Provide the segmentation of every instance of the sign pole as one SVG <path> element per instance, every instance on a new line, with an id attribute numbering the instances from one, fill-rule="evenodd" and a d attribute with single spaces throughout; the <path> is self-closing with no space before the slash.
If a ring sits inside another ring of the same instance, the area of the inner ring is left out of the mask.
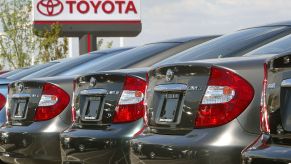
<path id="1" fill-rule="evenodd" d="M 85 54 L 89 53 L 88 54 L 93 51 L 96 51 L 97 49 L 97 44 L 96 37 L 97 39 L 96 35 L 93 35 L 89 33 L 85 35 L 84 35 L 81 37 L 79 37 L 79 54 L 81 55 Z"/>
<path id="2" fill-rule="evenodd" d="M 124 47 L 124 37 L 120 37 L 120 47 Z"/>
<path id="3" fill-rule="evenodd" d="M 88 54 L 90 54 L 91 50 L 91 35 L 89 32 L 87 35 L 87 42 L 88 46 L 87 44 Z"/>

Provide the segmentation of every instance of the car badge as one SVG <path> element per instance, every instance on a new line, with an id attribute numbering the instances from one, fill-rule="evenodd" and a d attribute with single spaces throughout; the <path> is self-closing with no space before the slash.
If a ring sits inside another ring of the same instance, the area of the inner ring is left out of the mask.
<path id="1" fill-rule="evenodd" d="M 96 85 L 96 79 L 93 77 L 91 77 L 90 82 L 90 86 L 92 87 Z"/>
<path id="2" fill-rule="evenodd" d="M 174 72 L 170 69 L 168 69 L 166 73 L 166 81 L 168 81 L 168 82 L 172 80 L 174 77 Z"/>
<path id="3" fill-rule="evenodd" d="M 285 64 L 289 64 L 290 62 L 290 58 L 291 57 L 287 56 L 283 58 L 283 63 Z"/>
<path id="4" fill-rule="evenodd" d="M 24 87 L 23 83 L 18 83 L 18 84 L 17 88 L 19 92 L 23 92 L 24 88 Z"/>

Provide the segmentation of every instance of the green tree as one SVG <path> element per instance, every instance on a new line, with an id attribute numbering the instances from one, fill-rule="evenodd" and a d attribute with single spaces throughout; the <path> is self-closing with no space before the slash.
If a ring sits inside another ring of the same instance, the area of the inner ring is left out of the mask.
<path id="1" fill-rule="evenodd" d="M 68 40 L 67 38 L 61 39 L 59 39 L 59 36 L 61 32 L 61 26 L 58 24 L 54 24 L 50 27 L 52 28 L 48 31 L 41 32 L 35 31 L 35 33 L 39 36 L 41 36 L 38 46 L 39 54 L 36 60 L 41 62 L 43 63 L 48 62 L 54 60 L 65 58 L 67 57 L 68 49 Z"/>
<path id="2" fill-rule="evenodd" d="M 3 29 L 3 33 L 0 38 L 0 45 L 1 57 L 13 68 L 17 68 L 26 66 L 30 65 L 30 61 L 31 59 L 29 54 L 31 54 L 35 48 L 35 42 L 36 38 L 30 36 L 33 36 L 31 28 L 31 23 L 27 20 L 30 20 L 30 16 L 26 13 L 31 11 L 31 7 L 29 1 L 20 1 L 20 2 L 13 0 L 14 1 L 1 0 L 0 5 L 0 16 L 1 22 Z"/>
<path id="3" fill-rule="evenodd" d="M 61 29 L 59 25 L 53 25 L 51 31 L 47 31 L 43 33 L 43 37 L 37 37 L 34 33 L 32 26 L 31 13 L 32 8 L 31 4 L 31 0 L 0 0 L 0 14 L 1 24 L 3 28 L 3 33 L 0 37 L 0 56 L 4 62 L 0 66 L 1 68 L 6 63 L 11 68 L 18 68 L 27 66 L 31 65 L 32 56 L 36 57 L 38 62 L 42 62 L 42 63 L 66 57 L 68 50 L 68 42 L 66 38 L 62 39 L 59 39 L 60 29 Z"/>
<path id="4" fill-rule="evenodd" d="M 97 39 L 97 50 L 99 50 L 103 48 L 103 46 L 106 46 L 104 48 L 108 49 L 106 48 L 112 48 L 113 44 L 113 41 L 106 42 L 105 45 L 104 44 L 104 40 L 102 37 L 101 39 Z"/>

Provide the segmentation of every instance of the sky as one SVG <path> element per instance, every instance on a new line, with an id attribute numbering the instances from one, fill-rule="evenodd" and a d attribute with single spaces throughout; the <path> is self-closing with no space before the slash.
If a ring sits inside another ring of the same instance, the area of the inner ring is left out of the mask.
<path id="1" fill-rule="evenodd" d="M 198 35 L 202 35 L 223 34 L 232 32 L 240 29 L 274 22 L 278 22 L 287 20 L 291 20 L 291 0 L 141 0 L 142 8 L 141 13 L 143 28 L 142 32 L 137 37 L 125 38 L 125 46 L 134 46 L 178 37 Z M 114 47 L 119 47 L 119 38 L 105 38 L 106 41 L 114 41 Z"/>
<path id="2" fill-rule="evenodd" d="M 141 0 L 142 6 L 142 16 L 143 30 L 139 36 L 130 38 L 125 38 L 125 46 L 132 46 L 139 45 L 156 41 L 160 41 L 166 39 L 184 36 L 220 34 L 228 33 L 244 28 L 276 22 L 291 20 L 291 0 Z M 114 40 L 114 47 L 119 46 L 119 39 L 115 38 L 107 38 L 106 40 Z"/>

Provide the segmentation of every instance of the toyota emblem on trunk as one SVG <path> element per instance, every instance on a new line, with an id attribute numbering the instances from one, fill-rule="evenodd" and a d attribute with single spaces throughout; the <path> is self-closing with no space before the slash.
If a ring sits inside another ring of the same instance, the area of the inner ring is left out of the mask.
<path id="1" fill-rule="evenodd" d="M 91 77 L 90 82 L 90 86 L 92 87 L 96 85 L 96 79 L 93 77 Z"/>
<path id="2" fill-rule="evenodd" d="M 21 92 L 24 90 L 24 85 L 21 83 L 19 83 L 17 87 L 18 91 Z"/>
<path id="3" fill-rule="evenodd" d="M 174 77 L 174 72 L 170 69 L 168 69 L 166 73 L 166 81 L 171 81 Z"/>

